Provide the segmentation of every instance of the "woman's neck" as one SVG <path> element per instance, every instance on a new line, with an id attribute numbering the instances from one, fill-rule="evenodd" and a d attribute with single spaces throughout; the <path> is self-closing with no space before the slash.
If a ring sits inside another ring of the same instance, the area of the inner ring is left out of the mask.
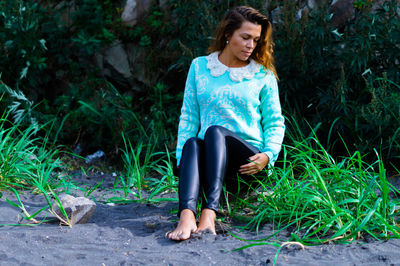
<path id="1" fill-rule="evenodd" d="M 219 55 L 218 58 L 219 61 L 226 66 L 232 68 L 236 68 L 243 67 L 249 64 L 249 62 L 247 61 L 243 61 L 234 56 L 229 50 L 225 48 Z"/>

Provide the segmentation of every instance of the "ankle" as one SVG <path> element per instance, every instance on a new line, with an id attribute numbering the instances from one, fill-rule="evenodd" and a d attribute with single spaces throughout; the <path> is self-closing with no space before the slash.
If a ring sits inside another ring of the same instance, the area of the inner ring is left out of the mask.
<path id="1" fill-rule="evenodd" d="M 193 211 L 189 209 L 185 209 L 180 212 L 180 220 L 195 220 L 195 215 Z"/>
<path id="2" fill-rule="evenodd" d="M 215 221 L 216 217 L 216 211 L 212 209 L 206 208 L 205 207 L 202 211 L 202 216 L 208 217 L 209 218 L 213 218 Z"/>

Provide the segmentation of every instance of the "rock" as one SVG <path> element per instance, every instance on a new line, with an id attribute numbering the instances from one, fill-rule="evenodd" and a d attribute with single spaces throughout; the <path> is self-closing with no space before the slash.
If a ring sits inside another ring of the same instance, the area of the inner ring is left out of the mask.
<path id="1" fill-rule="evenodd" d="M 137 81 L 143 83 L 142 80 L 147 80 L 143 78 L 145 55 L 142 51 L 136 50 L 132 52 L 130 48 L 130 44 L 123 45 L 120 41 L 115 41 L 112 45 L 106 48 L 101 52 L 96 53 L 95 58 L 95 62 L 102 75 L 110 80 L 113 84 L 117 84 L 121 87 L 126 89 L 139 90 L 137 85 Z M 137 61 L 138 57 L 144 58 Z"/>
<path id="2" fill-rule="evenodd" d="M 338 0 L 334 0 L 331 2 L 331 6 L 335 5 L 336 3 L 337 1 L 338 3 Z"/>
<path id="3" fill-rule="evenodd" d="M 127 54 L 121 42 L 120 41 L 116 41 L 105 51 L 104 58 L 104 63 L 108 64 L 109 65 L 118 73 L 123 76 L 123 77 L 128 79 L 132 77 L 132 74 L 130 70 L 128 58 Z"/>
<path id="4" fill-rule="evenodd" d="M 149 10 L 151 6 L 151 0 L 127 0 L 122 13 L 121 18 L 123 23 L 128 26 L 132 27 L 136 25 L 139 19 L 145 15 Z"/>
<path id="5" fill-rule="evenodd" d="M 127 0 L 121 16 L 122 21 L 124 24 L 132 27 L 132 26 L 136 25 L 137 21 L 137 13 L 136 9 L 137 5 L 137 1 L 135 0 Z"/>
<path id="6" fill-rule="evenodd" d="M 283 22 L 281 18 L 282 13 L 281 11 L 281 7 L 278 7 L 276 8 L 272 10 L 271 9 L 270 19 L 273 24 L 281 24 Z"/>
<path id="7" fill-rule="evenodd" d="M 168 2 L 170 1 L 166 0 L 159 0 L 159 4 L 160 8 L 164 10 L 167 9 L 168 5 Z"/>
<path id="8" fill-rule="evenodd" d="M 95 54 L 95 63 L 99 69 L 101 74 L 108 79 L 114 84 L 118 84 L 120 89 L 121 88 L 129 89 L 135 91 L 139 91 L 143 88 L 142 83 L 151 86 L 152 81 L 158 79 L 157 75 L 151 77 L 150 81 L 147 76 L 146 78 L 145 67 L 146 54 L 144 50 L 140 45 L 133 43 L 122 44 L 121 41 L 115 41 L 112 45 Z"/>
<path id="9" fill-rule="evenodd" d="M 73 152 L 74 154 L 79 155 L 82 153 L 82 148 L 80 143 L 78 143 L 74 149 Z"/>
<path id="10" fill-rule="evenodd" d="M 313 9 L 320 6 L 324 4 L 326 4 L 327 0 L 307 0 L 307 5 L 309 9 Z"/>
<path id="11" fill-rule="evenodd" d="M 334 27 L 339 29 L 343 27 L 346 23 L 350 19 L 354 18 L 355 14 L 355 11 L 352 0 L 338 0 L 330 7 L 330 11 L 333 15 L 331 22 Z"/>
<path id="12" fill-rule="evenodd" d="M 307 2 L 307 6 L 311 9 L 313 9 L 315 6 L 316 5 L 315 0 L 308 0 Z"/>
<path id="13" fill-rule="evenodd" d="M 304 7 L 303 8 L 298 10 L 296 17 L 296 20 L 299 20 L 303 18 L 303 16 L 308 16 L 309 12 L 309 8 L 306 6 Z"/>
<path id="14" fill-rule="evenodd" d="M 159 76 L 160 73 L 154 73 L 156 74 L 150 77 L 146 76 L 146 53 L 144 49 L 144 48 L 139 45 L 134 43 L 131 43 L 126 45 L 126 49 L 128 56 L 131 68 L 131 71 L 133 74 L 134 81 L 137 81 L 139 85 L 140 83 L 149 86 L 158 80 Z M 133 88 L 133 90 L 137 90 L 137 88 Z"/>
<path id="15" fill-rule="evenodd" d="M 105 153 L 101 150 L 99 150 L 94 153 L 86 157 L 85 163 L 88 164 L 92 164 L 97 161 L 103 158 L 105 158 Z"/>
<path id="16" fill-rule="evenodd" d="M 70 226 L 77 224 L 82 224 L 87 223 L 93 214 L 96 207 L 96 204 L 92 200 L 82 197 L 78 197 L 76 198 L 70 195 L 63 194 L 58 197 L 67 215 L 70 222 Z M 56 202 L 54 202 L 52 207 L 55 213 L 62 218 L 65 219 L 63 215 Z"/>

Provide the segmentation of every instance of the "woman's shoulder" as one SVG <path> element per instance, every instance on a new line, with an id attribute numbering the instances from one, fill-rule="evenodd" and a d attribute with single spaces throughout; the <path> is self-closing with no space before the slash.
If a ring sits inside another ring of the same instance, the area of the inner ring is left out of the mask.
<path id="1" fill-rule="evenodd" d="M 197 74 L 199 70 L 202 69 L 202 70 L 206 67 L 207 63 L 207 61 L 206 56 L 200 56 L 193 59 L 192 60 L 190 68 L 194 68 L 194 69 Z"/>
<path id="2" fill-rule="evenodd" d="M 258 78 L 265 79 L 263 80 L 270 81 L 277 81 L 277 79 L 273 71 L 264 67 L 265 66 L 260 65 L 261 67 L 260 72 L 258 74 Z"/>
<path id="3" fill-rule="evenodd" d="M 206 63 L 207 61 L 207 55 L 202 56 L 196 57 L 192 60 L 192 64 L 199 64 Z"/>

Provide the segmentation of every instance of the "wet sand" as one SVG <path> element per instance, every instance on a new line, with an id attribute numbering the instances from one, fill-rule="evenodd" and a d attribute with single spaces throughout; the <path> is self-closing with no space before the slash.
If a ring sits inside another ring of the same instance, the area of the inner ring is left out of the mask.
<path id="1" fill-rule="evenodd" d="M 173 229 L 176 224 L 176 215 L 171 213 L 177 208 L 176 203 L 171 202 L 156 204 L 131 203 L 124 205 L 103 204 L 98 202 L 97 207 L 90 221 L 86 224 L 78 224 L 71 228 L 64 226 L 60 226 L 58 222 L 45 223 L 37 226 L 0 226 L 0 266 L 19 265 L 270 265 L 272 265 L 278 248 L 268 245 L 251 247 L 240 251 L 231 251 L 252 242 L 243 242 L 220 230 L 217 236 L 208 234 L 195 236 L 186 241 L 178 242 L 171 241 L 165 237 L 166 232 Z M 277 260 L 277 265 L 333 265 L 400 265 L 400 239 L 394 239 L 386 241 L 378 241 L 370 239 L 367 241 L 357 241 L 350 244 L 330 244 L 315 246 L 308 246 L 303 250 L 298 246 L 290 246 L 282 248 Z M 0 201 L 0 224 L 13 224 L 18 222 L 20 211 L 6 202 L 5 198 L 16 200 L 12 193 L 5 192 Z M 28 211 L 31 212 L 45 205 L 43 196 L 25 192 L 20 196 Z M 252 231 L 242 231 L 234 228 L 230 230 L 235 234 L 246 239 L 256 239 L 269 235 L 273 232 L 271 225 L 265 224 L 258 236 Z M 288 236 L 289 232 L 282 232 L 278 238 L 283 239 Z M 104 195 L 104 191 L 94 192 L 94 196 Z"/>

